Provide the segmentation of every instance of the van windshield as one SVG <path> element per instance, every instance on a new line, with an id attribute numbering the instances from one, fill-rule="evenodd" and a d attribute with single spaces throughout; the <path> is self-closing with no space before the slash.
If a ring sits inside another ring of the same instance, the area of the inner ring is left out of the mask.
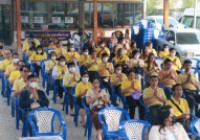
<path id="1" fill-rule="evenodd" d="M 178 33 L 176 34 L 177 44 L 188 45 L 200 44 L 200 33 L 191 33 L 193 32 L 189 33 L 190 32 L 186 33 Z"/>
<path id="2" fill-rule="evenodd" d="M 181 22 L 185 25 L 187 25 L 189 27 L 193 27 L 193 23 L 194 17 L 192 16 L 184 16 L 182 21 L 184 22 Z M 196 24 L 196 28 L 200 29 L 200 17 L 197 17 Z"/>

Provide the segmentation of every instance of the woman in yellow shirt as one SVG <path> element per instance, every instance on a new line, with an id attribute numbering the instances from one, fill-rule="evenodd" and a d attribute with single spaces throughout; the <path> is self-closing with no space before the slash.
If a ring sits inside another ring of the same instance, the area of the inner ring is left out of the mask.
<path id="1" fill-rule="evenodd" d="M 88 48 L 84 48 L 83 51 L 83 52 L 79 59 L 80 68 L 80 72 L 81 74 L 86 71 L 88 71 L 87 65 L 86 62 L 88 62 L 91 58 L 90 59 L 91 55 L 90 57 Z"/>
<path id="2" fill-rule="evenodd" d="M 149 48 L 150 53 L 153 53 L 157 58 L 157 53 L 155 49 L 153 48 L 153 44 L 150 40 L 148 43 L 147 41 L 145 46 Z"/>
<path id="3" fill-rule="evenodd" d="M 126 53 L 126 50 L 124 48 L 120 48 L 119 50 L 118 48 L 117 54 L 114 59 L 114 63 L 117 64 L 127 65 L 129 60 L 129 58 Z"/>
<path id="4" fill-rule="evenodd" d="M 162 51 L 159 52 L 159 57 L 163 59 L 167 59 L 165 58 L 170 54 L 169 49 L 170 48 L 166 45 L 164 45 Z"/>
<path id="5" fill-rule="evenodd" d="M 43 49 L 44 48 L 40 45 L 36 48 L 38 49 L 34 52 L 33 53 L 30 58 L 30 60 L 33 64 L 33 66 L 38 77 L 39 77 L 39 72 L 41 68 L 40 66 L 40 62 L 43 60 L 47 59 L 47 56 Z"/>
<path id="6" fill-rule="evenodd" d="M 141 56 L 140 55 L 140 60 L 141 58 L 144 62 L 147 61 L 148 57 L 150 53 L 150 51 L 148 47 L 145 47 L 143 50 L 143 52 Z"/>
<path id="7" fill-rule="evenodd" d="M 126 97 L 126 101 L 129 107 L 129 110 L 130 118 L 133 119 L 135 115 L 135 110 L 137 104 L 139 107 L 140 116 L 143 117 L 144 115 L 144 109 L 140 103 L 139 100 L 142 94 L 141 93 L 141 83 L 135 78 L 135 74 L 133 70 L 132 70 L 130 71 L 129 71 L 127 75 L 128 77 L 128 79 L 122 81 L 121 88 L 122 92 Z M 142 119 L 141 117 L 140 119 Z"/>
<path id="8" fill-rule="evenodd" d="M 56 58 L 56 54 L 53 50 L 50 54 L 50 58 L 45 64 L 45 69 L 47 73 L 51 74 L 51 73 L 53 69 L 55 65 L 56 67 L 57 62 Z"/>
<path id="9" fill-rule="evenodd" d="M 76 52 L 73 44 L 70 44 L 69 49 L 69 50 L 66 54 L 66 59 L 68 63 L 75 62 L 73 63 L 77 63 L 79 60 L 79 58 L 80 56 L 78 52 Z"/>
<path id="10" fill-rule="evenodd" d="M 159 72 L 159 68 L 157 63 L 155 61 L 155 55 L 152 53 L 150 53 L 148 59 L 145 64 L 144 69 L 146 76 L 149 77 L 151 73 L 155 72 L 158 73 Z"/>
<path id="11" fill-rule="evenodd" d="M 85 111 L 82 104 L 82 98 L 86 95 L 87 91 L 91 89 L 92 87 L 91 83 L 89 81 L 89 76 L 87 72 L 83 73 L 82 76 L 81 80 L 76 86 L 75 90 L 75 94 L 77 97 L 77 104 L 79 104 L 81 109 L 80 108 L 81 123 L 82 126 L 85 126 Z"/>
<path id="12" fill-rule="evenodd" d="M 105 42 L 101 41 L 99 44 L 99 47 L 95 49 L 95 50 L 97 54 L 97 56 L 101 58 L 103 53 L 107 53 L 110 57 L 110 51 L 106 45 Z"/>
<path id="13" fill-rule="evenodd" d="M 59 41 L 60 42 L 58 38 L 56 38 L 49 44 L 48 48 L 55 48 L 59 45 Z"/>
<path id="14" fill-rule="evenodd" d="M 179 57 L 176 56 L 176 50 L 174 48 L 170 48 L 170 55 L 169 53 L 168 57 L 165 58 L 168 59 L 166 58 L 170 59 L 171 60 L 173 64 L 172 68 L 176 71 L 179 71 L 181 69 L 182 65 L 180 60 Z"/>

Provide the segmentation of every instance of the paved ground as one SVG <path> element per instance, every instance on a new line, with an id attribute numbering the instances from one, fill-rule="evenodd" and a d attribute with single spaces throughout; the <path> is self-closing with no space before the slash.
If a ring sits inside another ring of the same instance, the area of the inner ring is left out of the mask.
<path id="1" fill-rule="evenodd" d="M 16 140 L 20 137 L 21 133 L 21 128 L 20 130 L 16 130 L 15 127 L 15 118 L 12 118 L 10 112 L 10 106 L 7 106 L 5 101 L 6 100 L 1 97 L 3 96 L 0 96 L 0 140 Z M 69 116 L 65 115 L 65 114 L 62 110 L 62 116 L 63 118 L 67 124 L 68 129 L 67 133 L 68 135 L 67 139 L 70 140 L 85 140 L 88 138 L 84 136 L 84 128 L 80 126 L 79 127 L 75 127 L 73 122 L 73 118 Z M 63 109 L 61 108 L 63 107 L 59 104 L 56 104 L 56 105 L 52 103 L 52 101 L 51 100 L 50 106 L 59 110 Z M 95 130 L 93 130 L 93 140 L 95 140 Z"/>

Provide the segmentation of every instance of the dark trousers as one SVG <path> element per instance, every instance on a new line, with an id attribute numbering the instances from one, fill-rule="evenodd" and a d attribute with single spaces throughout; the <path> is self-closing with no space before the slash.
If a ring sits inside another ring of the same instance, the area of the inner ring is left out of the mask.
<path id="1" fill-rule="evenodd" d="M 132 96 L 127 96 L 126 99 L 126 101 L 129 107 L 129 114 L 131 119 L 134 119 L 135 113 L 135 109 L 137 105 L 139 109 L 139 115 L 140 119 L 143 119 L 144 121 L 145 111 L 144 107 L 140 104 L 139 100 L 136 100 L 131 97 Z"/>
<path id="2" fill-rule="evenodd" d="M 57 79 L 56 81 L 55 79 L 55 86 L 57 86 L 57 91 L 58 95 L 62 100 L 63 96 L 63 87 L 61 85 L 62 80 L 61 79 Z"/>
<path id="3" fill-rule="evenodd" d="M 200 103 L 200 94 L 199 96 L 198 91 L 186 90 L 184 90 L 185 97 L 188 103 L 190 109 L 193 110 L 196 103 Z"/>
<path id="4" fill-rule="evenodd" d="M 39 73 L 41 68 L 40 65 L 39 65 L 35 63 L 33 63 L 33 66 L 35 70 L 37 76 L 39 77 Z"/>
<path id="5" fill-rule="evenodd" d="M 67 88 L 67 92 L 69 96 L 69 99 L 70 109 L 73 109 L 74 107 L 74 101 L 73 96 L 71 92 L 71 88 L 73 87 L 67 87 L 66 90 Z"/>
<path id="6" fill-rule="evenodd" d="M 151 125 L 158 125 L 159 121 L 158 123 L 158 119 L 159 115 L 158 117 L 158 111 L 161 106 L 162 105 L 155 105 L 150 107 L 149 106 L 151 118 Z"/>

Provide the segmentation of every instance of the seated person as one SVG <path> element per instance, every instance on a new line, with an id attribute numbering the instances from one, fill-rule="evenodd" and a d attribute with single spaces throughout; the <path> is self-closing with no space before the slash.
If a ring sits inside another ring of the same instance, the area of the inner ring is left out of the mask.
<path id="1" fill-rule="evenodd" d="M 149 47 L 145 47 L 143 50 L 143 52 L 141 56 L 140 55 L 140 59 L 142 59 L 145 63 L 147 61 L 150 53 L 150 51 Z"/>
<path id="2" fill-rule="evenodd" d="M 59 43 L 60 42 L 58 38 L 56 38 L 51 42 L 50 43 L 48 47 L 49 48 L 54 48 L 54 50 Z"/>
<path id="3" fill-rule="evenodd" d="M 101 89 L 104 89 L 108 94 L 109 92 L 110 98 L 112 96 L 113 92 L 114 92 L 112 87 L 113 87 L 111 84 L 110 80 L 111 76 L 109 72 L 108 71 L 104 71 L 106 72 L 102 75 L 101 80 L 102 78 L 101 83 L 101 87 L 100 85 Z"/>
<path id="4" fill-rule="evenodd" d="M 57 46 L 56 44 L 56 49 L 55 47 L 54 51 L 56 54 L 57 58 L 60 58 L 62 56 L 66 56 L 67 52 L 65 48 L 63 48 L 62 42 L 59 42 Z"/>
<path id="5" fill-rule="evenodd" d="M 131 119 L 134 119 L 135 117 L 135 109 L 138 104 L 139 108 L 139 112 L 141 113 L 139 113 L 141 117 L 143 117 L 145 113 L 144 114 L 144 109 L 140 103 L 139 100 L 142 94 L 141 93 L 141 83 L 135 78 L 135 74 L 133 70 L 130 70 L 127 75 L 128 79 L 123 80 L 121 86 L 122 93 L 126 96 L 126 101 L 129 107 L 129 114 Z"/>
<path id="6" fill-rule="evenodd" d="M 116 64 L 127 65 L 129 61 L 129 57 L 127 56 L 126 51 L 124 48 L 120 48 L 119 50 L 118 48 L 117 54 L 114 58 L 114 62 L 115 66 Z"/>
<path id="7" fill-rule="evenodd" d="M 42 107 L 48 107 L 49 103 L 49 101 L 46 96 L 46 95 L 42 90 L 38 90 L 37 87 L 37 81 L 38 77 L 34 75 L 33 76 L 32 74 L 27 77 L 27 88 L 23 91 L 21 93 L 19 100 L 19 106 L 25 110 L 27 112 L 34 109 Z"/>
<path id="8" fill-rule="evenodd" d="M 70 50 L 66 53 L 65 58 L 66 56 L 66 61 L 69 63 L 74 62 L 75 63 L 79 61 L 79 58 L 80 56 L 78 52 L 76 52 L 73 44 L 70 44 L 69 49 Z"/>
<path id="9" fill-rule="evenodd" d="M 150 111 L 151 119 L 151 123 L 152 125 L 156 125 L 157 123 L 157 116 L 159 108 L 165 103 L 166 99 L 165 93 L 164 93 L 163 89 L 159 88 L 158 85 L 158 77 L 157 73 L 153 72 L 150 76 L 150 86 L 148 88 L 144 89 L 143 94 L 143 99 L 145 104 L 149 107 Z"/>
<path id="10" fill-rule="evenodd" d="M 172 89 L 174 94 L 174 97 L 171 99 L 166 101 L 165 105 L 168 105 L 172 107 L 174 111 L 174 115 L 176 116 L 178 122 L 180 122 L 186 129 L 187 126 L 187 131 L 188 129 L 187 125 L 186 127 L 185 125 L 187 124 L 184 124 L 184 120 L 186 120 L 190 118 L 190 112 L 187 100 L 183 98 L 182 99 L 182 95 L 183 91 L 182 88 L 180 84 L 175 84 L 177 85 L 174 85 Z"/>
<path id="11" fill-rule="evenodd" d="M 166 45 L 164 45 L 162 49 L 159 53 L 159 57 L 163 59 L 165 59 L 169 56 L 170 52 L 169 51 L 169 47 Z"/>
<path id="12" fill-rule="evenodd" d="M 18 61 L 17 65 L 17 69 L 15 71 L 11 72 L 8 79 L 11 85 L 13 85 L 14 81 L 20 78 L 21 76 L 21 72 L 20 71 L 21 67 L 25 66 L 25 64 L 23 60 L 19 60 L 21 61 Z"/>
<path id="13" fill-rule="evenodd" d="M 195 74 L 191 71 L 192 63 L 190 60 L 185 60 L 183 64 L 184 70 L 184 72 L 178 75 L 178 78 L 177 83 L 181 84 L 182 88 L 183 88 L 186 99 L 188 102 L 190 109 L 193 109 L 196 102 L 200 103 L 200 95 L 198 93 L 199 87 L 199 83 L 197 78 Z"/>
<path id="14" fill-rule="evenodd" d="M 47 73 L 51 73 L 54 67 L 55 65 L 56 67 L 57 62 L 56 58 L 56 54 L 53 50 L 50 54 L 50 59 L 49 60 L 45 62 L 45 69 Z"/>
<path id="15" fill-rule="evenodd" d="M 88 71 L 87 67 L 87 63 L 85 62 L 88 62 L 91 58 L 90 54 L 89 56 L 89 51 L 86 47 L 85 49 L 84 47 L 82 55 L 79 57 L 80 71 L 81 74 L 86 71 Z"/>
<path id="16" fill-rule="evenodd" d="M 97 132 L 97 140 L 102 140 L 102 128 L 100 123 L 98 119 L 98 111 L 104 108 L 105 106 L 106 108 L 106 104 L 110 101 L 109 93 L 108 95 L 104 90 L 100 89 L 100 80 L 98 78 L 94 78 L 93 80 L 92 78 L 92 89 L 89 89 L 86 94 L 86 101 L 87 103 L 90 107 L 92 120 L 95 128 Z"/>
<path id="17" fill-rule="evenodd" d="M 182 65 L 180 60 L 179 57 L 176 56 L 176 50 L 174 48 L 170 48 L 170 53 L 166 58 L 167 60 L 167 58 L 171 60 L 173 64 L 173 66 L 172 66 L 175 71 L 179 71 L 181 69 Z"/>
<path id="18" fill-rule="evenodd" d="M 22 51 L 23 53 L 27 53 L 28 51 L 31 47 L 32 42 L 34 42 L 35 46 L 36 46 L 40 45 L 40 41 L 38 39 L 34 38 L 34 35 L 32 34 L 30 34 L 29 38 L 25 39 L 25 41 L 23 43 L 22 47 Z"/>
<path id="19" fill-rule="evenodd" d="M 178 77 L 176 71 L 175 72 L 172 68 L 172 61 L 168 59 L 167 58 L 164 62 L 164 66 L 163 71 L 162 69 L 159 73 L 159 78 L 158 76 L 160 84 L 162 84 L 164 90 L 166 95 L 167 99 L 170 99 L 172 95 L 172 86 L 174 86 L 176 84 L 177 78 Z"/>
<path id="20" fill-rule="evenodd" d="M 185 130 L 181 124 L 174 121 L 174 113 L 173 109 L 169 106 L 164 106 L 160 108 L 159 111 L 158 115 L 156 119 L 158 119 L 158 125 L 152 126 L 150 131 L 148 139 L 151 140 L 190 140 L 190 139 L 187 134 Z"/>
<path id="21" fill-rule="evenodd" d="M 99 48 L 98 46 L 95 50 L 97 54 L 98 57 L 101 58 L 103 53 L 107 53 L 109 57 L 110 55 L 110 51 L 106 45 L 105 42 L 101 41 L 99 44 Z"/>
<path id="22" fill-rule="evenodd" d="M 7 67 L 11 64 L 12 64 L 13 59 L 12 61 L 12 55 L 10 50 L 5 50 L 4 52 L 4 56 L 5 60 L 2 61 L 0 66 L 0 70 L 4 73 Z"/>
<path id="23" fill-rule="evenodd" d="M 18 64 L 19 60 L 19 54 L 15 53 L 13 53 L 12 58 L 13 59 L 11 64 L 6 67 L 5 72 L 5 76 L 8 77 L 9 77 L 10 74 L 17 69 Z"/>
<path id="24" fill-rule="evenodd" d="M 129 51 L 128 49 L 128 56 L 131 57 L 132 56 L 132 52 L 136 50 L 137 50 L 137 43 L 133 41 L 132 40 L 131 44 L 130 48 L 131 47 Z"/>
<path id="25" fill-rule="evenodd" d="M 99 65 L 99 71 L 98 71 L 100 76 L 102 77 L 107 70 L 110 74 L 110 75 L 114 73 L 114 68 L 112 63 L 108 62 L 109 58 L 109 55 L 107 53 L 103 53 L 102 56 L 102 61 Z"/>
<path id="26" fill-rule="evenodd" d="M 148 47 L 149 48 L 149 52 L 154 54 L 155 57 L 157 57 L 157 53 L 155 49 L 153 48 L 153 44 L 150 40 L 149 42 L 146 42 L 145 47 Z"/>
<path id="27" fill-rule="evenodd" d="M 33 66 L 38 77 L 39 77 L 39 73 L 41 68 L 40 65 L 40 61 L 47 59 L 47 56 L 43 49 L 43 47 L 39 45 L 37 48 L 38 49 L 34 52 L 33 53 L 30 57 L 30 60 L 33 64 Z"/>
<path id="28" fill-rule="evenodd" d="M 78 83 L 80 79 L 80 74 L 77 72 L 76 71 L 75 64 L 73 63 L 68 63 L 68 68 L 69 72 L 67 74 L 66 72 L 63 78 L 63 86 L 66 87 L 68 95 L 69 95 L 70 109 L 70 114 L 72 115 L 74 111 L 73 109 L 74 109 L 73 95 L 72 94 L 74 93 L 71 93 L 71 89 L 76 86 L 77 82 Z"/>
<path id="29" fill-rule="evenodd" d="M 64 76 L 67 72 L 68 74 L 68 69 L 66 63 L 65 65 L 66 61 L 66 60 L 64 56 L 61 56 L 58 60 L 58 64 L 55 66 L 54 67 L 52 73 L 52 75 L 55 79 L 55 86 L 57 86 L 58 95 L 60 98 L 61 103 L 63 103 L 63 88 L 61 84 Z"/>
<path id="30" fill-rule="evenodd" d="M 79 104 L 79 105 L 81 109 L 80 108 L 81 123 L 82 126 L 85 126 L 86 122 L 85 121 L 85 111 L 82 104 L 82 98 L 85 97 L 86 94 L 88 90 L 90 90 L 92 87 L 91 83 L 89 81 L 89 76 L 87 72 L 85 72 L 84 74 L 83 72 L 82 79 L 76 86 L 75 90 L 75 94 L 77 98 L 77 103 L 75 104 Z"/>

